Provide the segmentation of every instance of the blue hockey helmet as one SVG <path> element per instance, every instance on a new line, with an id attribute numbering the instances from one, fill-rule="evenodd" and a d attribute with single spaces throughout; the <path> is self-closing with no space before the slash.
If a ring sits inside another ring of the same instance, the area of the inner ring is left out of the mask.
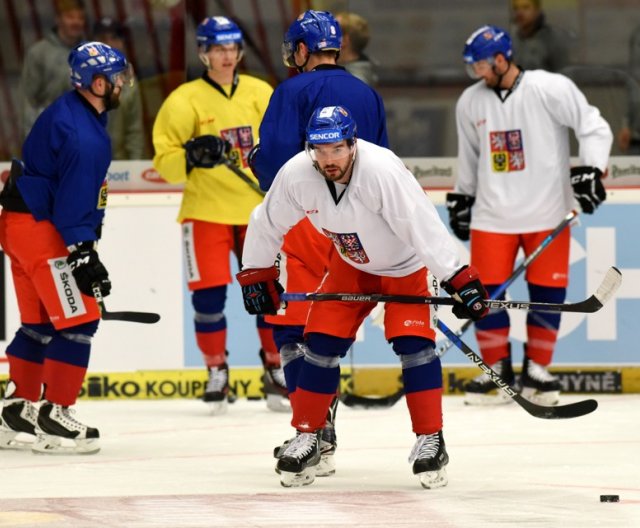
<path id="1" fill-rule="evenodd" d="M 282 55 L 284 64 L 289 67 L 296 67 L 293 57 L 298 43 L 302 41 L 309 49 L 310 53 L 314 53 L 324 51 L 334 51 L 339 52 L 342 40 L 342 33 L 339 24 L 331 13 L 326 11 L 322 11 L 308 10 L 298 17 L 291 25 L 285 35 L 282 46 Z"/>
<path id="2" fill-rule="evenodd" d="M 68 57 L 68 64 L 71 70 L 70 77 L 72 85 L 78 88 L 89 89 L 96 75 L 103 75 L 112 84 L 116 84 L 117 80 L 121 79 L 124 85 L 133 85 L 133 72 L 130 64 L 122 52 L 101 42 L 94 41 L 82 43 L 71 51 Z"/>
<path id="3" fill-rule="evenodd" d="M 486 25 L 473 32 L 465 43 L 463 54 L 464 62 L 469 65 L 482 60 L 490 60 L 498 54 L 502 54 L 507 60 L 511 60 L 512 54 L 512 41 L 508 32 L 496 26 Z"/>
<path id="4" fill-rule="evenodd" d="M 241 49 L 243 45 L 243 34 L 239 26 L 234 22 L 228 18 L 223 16 L 206 17 L 197 27 L 196 36 L 198 47 L 203 46 L 207 48 L 211 45 L 222 45 L 232 43 L 238 44 Z"/>
<path id="5" fill-rule="evenodd" d="M 342 106 L 329 106 L 317 108 L 313 113 L 308 123 L 306 130 L 306 140 L 309 145 L 318 144 L 336 143 L 345 140 L 352 140 L 356 137 L 357 127 L 350 111 Z"/>

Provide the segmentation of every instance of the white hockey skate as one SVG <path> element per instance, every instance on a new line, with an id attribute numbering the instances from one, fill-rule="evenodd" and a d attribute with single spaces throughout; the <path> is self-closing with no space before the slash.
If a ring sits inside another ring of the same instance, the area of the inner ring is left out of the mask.
<path id="1" fill-rule="evenodd" d="M 502 390 L 497 387 L 486 373 L 483 373 L 469 382 L 464 387 L 465 393 L 463 402 L 467 405 L 498 405 L 512 403 L 513 399 Z M 512 386 L 514 382 L 514 374 L 510 358 L 504 358 L 489 366 L 506 382 Z"/>
<path id="2" fill-rule="evenodd" d="M 44 401 L 40 407 L 35 429 L 36 439 L 32 447 L 33 453 L 57 454 L 94 454 L 100 450 L 99 439 L 99 431 L 95 428 L 89 427 L 76 420 L 73 415 L 74 411 L 68 407 Z"/>
<path id="3" fill-rule="evenodd" d="M 533 361 L 525 356 L 522 373 L 520 378 L 521 388 L 521 395 L 530 401 L 539 405 L 550 406 L 557 405 L 559 401 L 560 390 L 561 386 L 557 378 L 548 371 L 546 367 Z"/>
<path id="4" fill-rule="evenodd" d="M 449 461 L 444 442 L 442 431 L 427 435 L 419 435 L 415 444 L 409 457 L 409 462 L 413 464 L 413 473 L 417 475 L 423 488 L 428 489 L 432 489 L 446 486 L 448 482 L 447 472 L 445 468 Z"/>
<path id="5" fill-rule="evenodd" d="M 11 398 L 11 381 L 8 385 L 0 417 L 0 449 L 31 449 L 32 445 L 35 440 L 35 429 L 38 412 L 37 407 L 30 401 L 20 398 Z"/>
<path id="6" fill-rule="evenodd" d="M 210 367 L 208 382 L 202 399 L 207 404 L 212 415 L 219 415 L 226 414 L 228 410 L 229 374 L 228 365 L 225 363 L 217 367 Z"/>
<path id="7" fill-rule="evenodd" d="M 277 471 L 280 475 L 280 482 L 283 487 L 297 487 L 309 485 L 315 481 L 316 470 L 315 466 L 320 462 L 320 451 L 319 446 L 321 433 L 319 432 L 309 433 L 299 432 L 296 437 L 289 442 L 282 455 L 278 460 L 277 467 Z"/>

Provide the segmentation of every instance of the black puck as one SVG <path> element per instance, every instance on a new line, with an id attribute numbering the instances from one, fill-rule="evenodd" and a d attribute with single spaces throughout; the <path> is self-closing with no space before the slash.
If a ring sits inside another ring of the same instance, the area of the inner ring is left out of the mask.
<path id="1" fill-rule="evenodd" d="M 619 502 L 620 499 L 619 495 L 600 495 L 600 502 Z"/>

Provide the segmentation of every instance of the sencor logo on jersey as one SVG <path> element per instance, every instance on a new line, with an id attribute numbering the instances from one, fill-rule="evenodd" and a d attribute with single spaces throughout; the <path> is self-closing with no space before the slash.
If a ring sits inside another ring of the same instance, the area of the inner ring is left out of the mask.
<path id="1" fill-rule="evenodd" d="M 87 313 L 81 294 L 73 277 L 65 257 L 48 259 L 51 273 L 56 289 L 65 317 L 69 318 L 83 315 Z"/>
<path id="2" fill-rule="evenodd" d="M 341 255 L 358 264 L 365 264 L 371 262 L 359 239 L 357 233 L 334 233 L 324 228 L 323 229 L 324 234 L 329 238 L 330 238 Z"/>
<path id="3" fill-rule="evenodd" d="M 490 137 L 491 161 L 494 172 L 503 172 L 520 171 L 525 168 L 525 163 L 522 136 L 521 130 L 509 130 L 507 131 L 492 131 L 489 133 Z"/>

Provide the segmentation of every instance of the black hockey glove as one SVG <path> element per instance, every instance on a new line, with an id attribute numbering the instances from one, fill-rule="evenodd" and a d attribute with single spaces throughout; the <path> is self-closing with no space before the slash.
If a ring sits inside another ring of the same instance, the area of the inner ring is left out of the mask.
<path id="1" fill-rule="evenodd" d="M 186 152 L 187 168 L 187 174 L 195 167 L 204 168 L 211 168 L 221 163 L 225 155 L 231 151 L 231 144 L 227 141 L 217 136 L 209 135 L 204 135 L 190 139 L 184 146 Z"/>
<path id="2" fill-rule="evenodd" d="M 248 269 L 235 274 L 241 287 L 245 308 L 248 313 L 256 315 L 275 315 L 281 303 L 280 299 L 280 295 L 284 290 L 277 280 L 278 274 L 278 270 L 273 266 L 269 268 Z"/>
<path id="3" fill-rule="evenodd" d="M 446 198 L 446 204 L 449 214 L 449 223 L 454 233 L 460 240 L 465 241 L 469 240 L 470 234 L 471 208 L 475 201 L 474 197 L 458 193 L 447 193 Z"/>
<path id="4" fill-rule="evenodd" d="M 70 253 L 67 258 L 67 262 L 71 269 L 74 278 L 80 291 L 84 294 L 93 297 L 92 287 L 95 282 L 99 285 L 102 295 L 106 297 L 111 292 L 111 283 L 106 268 L 99 259 L 98 254 L 94 247 L 94 242 L 89 241 L 80 243 L 69 247 Z"/>
<path id="5" fill-rule="evenodd" d="M 461 319 L 466 319 L 470 318 L 476 321 L 482 318 L 488 313 L 488 309 L 483 300 L 488 298 L 488 294 L 480 280 L 477 270 L 474 266 L 465 266 L 461 267 L 450 279 L 440 282 L 443 289 L 453 297 L 457 302 L 453 306 L 453 312 L 455 316 Z"/>
<path id="6" fill-rule="evenodd" d="M 571 168 L 570 175 L 570 179 L 573 190 L 574 196 L 579 203 L 583 212 L 587 214 L 592 214 L 601 203 L 606 200 L 606 192 L 601 180 L 602 172 L 599 168 L 588 166 L 580 166 Z"/>

